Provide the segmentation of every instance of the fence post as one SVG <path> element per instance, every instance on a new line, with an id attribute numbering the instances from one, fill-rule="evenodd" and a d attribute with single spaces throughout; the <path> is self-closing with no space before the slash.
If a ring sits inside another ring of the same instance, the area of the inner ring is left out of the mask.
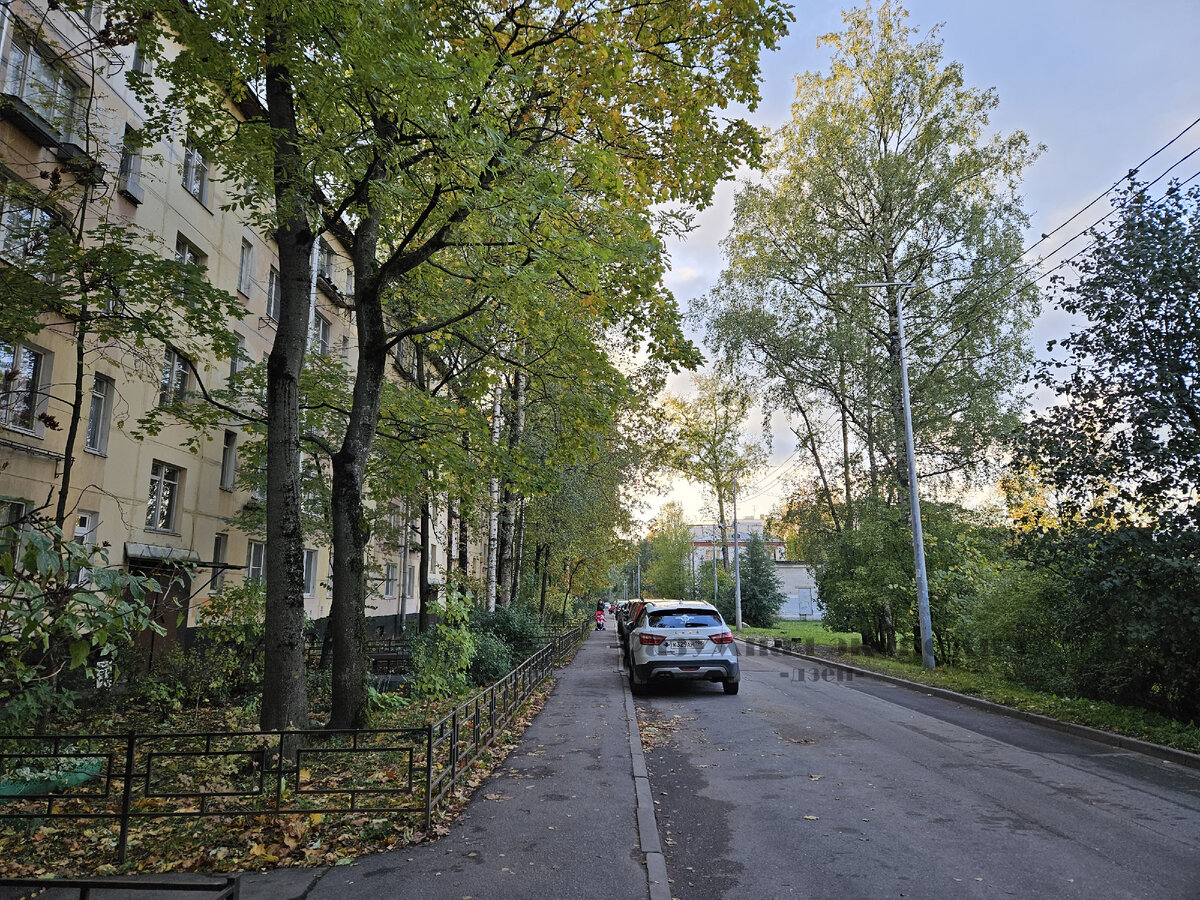
<path id="1" fill-rule="evenodd" d="M 124 778 L 118 848 L 118 862 L 123 865 L 126 861 L 128 833 L 130 818 L 136 732 L 132 729 L 127 736 L 126 756 L 124 771 Z"/>
<path id="2" fill-rule="evenodd" d="M 433 723 L 429 722 L 425 727 L 426 733 L 426 767 L 425 822 L 425 831 L 427 836 L 431 828 L 433 780 Z"/>

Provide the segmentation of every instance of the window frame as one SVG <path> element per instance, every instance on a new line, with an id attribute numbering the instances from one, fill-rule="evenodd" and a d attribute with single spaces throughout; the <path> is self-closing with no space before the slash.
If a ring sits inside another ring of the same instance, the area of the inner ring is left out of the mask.
<path id="1" fill-rule="evenodd" d="M 39 346 L 25 341 L 7 341 L 0 337 L 0 355 L 5 347 L 10 347 L 8 363 L 0 362 L 0 379 L 4 378 L 2 373 L 13 372 L 12 382 L 18 387 L 8 388 L 9 379 L 0 380 L 0 425 L 8 428 L 39 437 L 44 433 L 44 426 L 40 417 L 46 410 L 49 400 L 47 389 L 54 355 Z M 21 387 L 20 369 L 23 355 L 32 355 L 36 360 L 32 371 L 25 378 L 26 383 Z"/>
<path id="2" fill-rule="evenodd" d="M 249 297 L 250 289 L 252 284 L 254 248 L 251 241 L 243 237 L 240 251 L 237 290 L 243 297 Z"/>
<path id="3" fill-rule="evenodd" d="M 180 495 L 182 490 L 184 469 L 159 460 L 153 460 L 151 469 L 150 488 L 148 498 L 145 531 L 176 534 Z"/>
<path id="4" fill-rule="evenodd" d="M 392 562 L 385 564 L 384 568 L 383 585 L 383 599 L 396 599 L 399 576 L 399 567 L 397 563 Z"/>
<path id="5" fill-rule="evenodd" d="M 323 356 L 330 355 L 332 348 L 332 322 L 322 314 L 314 311 L 311 332 L 311 344 L 314 353 Z"/>
<path id="6" fill-rule="evenodd" d="M 216 532 L 214 536 L 212 561 L 214 564 L 209 584 L 209 596 L 218 594 L 223 590 L 227 571 L 224 565 L 227 561 L 229 532 Z"/>
<path id="7" fill-rule="evenodd" d="M 73 139 L 85 108 L 86 83 L 56 56 L 48 52 L 24 28 L 18 27 L 14 32 L 8 48 L 7 66 L 4 78 L 4 92 L 18 98 L 54 130 L 65 143 Z M 48 90 L 40 92 L 30 86 L 39 77 L 39 73 L 51 73 L 54 79 Z"/>
<path id="8" fill-rule="evenodd" d="M 274 266 L 270 266 L 268 281 L 266 316 L 273 322 L 278 322 L 281 314 L 281 290 L 279 270 Z"/>
<path id="9" fill-rule="evenodd" d="M 256 583 L 265 581 L 265 542 L 250 539 L 247 543 L 245 572 L 244 579 L 245 583 Z"/>
<path id="10" fill-rule="evenodd" d="M 106 457 L 111 425 L 111 419 L 115 389 L 115 380 L 100 373 L 95 373 L 89 407 L 88 423 L 85 435 L 84 448 L 87 452 Z M 96 390 L 102 385 L 106 386 L 103 392 Z M 99 410 L 97 410 L 97 397 L 100 398 Z"/>
<path id="11" fill-rule="evenodd" d="M 207 208 L 209 193 L 209 164 L 201 149 L 197 145 L 194 137 L 189 134 L 184 145 L 184 158 L 181 170 L 181 183 L 185 191 Z"/>
<path id="12" fill-rule="evenodd" d="M 231 492 L 235 489 L 237 465 L 237 435 L 235 431 L 225 430 L 222 449 L 221 468 L 219 487 L 223 491 Z"/>
<path id="13" fill-rule="evenodd" d="M 319 560 L 319 550 L 305 547 L 303 561 L 303 598 L 314 598 L 316 593 L 317 571 Z"/>
<path id="14" fill-rule="evenodd" d="M 160 379 L 159 406 L 164 407 L 185 401 L 190 387 L 191 365 L 187 357 L 168 344 L 164 352 L 164 360 Z"/>

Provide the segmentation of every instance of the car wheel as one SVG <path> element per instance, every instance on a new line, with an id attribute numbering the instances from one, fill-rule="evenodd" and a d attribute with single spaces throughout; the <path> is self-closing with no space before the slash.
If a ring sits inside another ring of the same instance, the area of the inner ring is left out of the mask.
<path id="1" fill-rule="evenodd" d="M 635 696 L 644 696 L 647 691 L 647 683 L 636 681 L 631 668 L 629 678 L 629 684 L 631 693 Z"/>
<path id="2" fill-rule="evenodd" d="M 732 695 L 738 694 L 740 686 L 740 682 L 723 681 L 723 687 L 725 694 Z"/>

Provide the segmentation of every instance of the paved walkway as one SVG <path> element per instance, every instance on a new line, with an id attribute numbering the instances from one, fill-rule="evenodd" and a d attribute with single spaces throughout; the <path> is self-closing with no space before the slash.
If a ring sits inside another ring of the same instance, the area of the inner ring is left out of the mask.
<path id="1" fill-rule="evenodd" d="M 615 630 L 591 633 L 569 666 L 561 670 L 552 694 L 505 762 L 478 788 L 464 813 L 450 825 L 450 833 L 433 842 L 361 858 L 356 864 L 325 869 L 285 870 L 243 876 L 241 900 L 402 900 L 408 898 L 471 898 L 475 900 L 539 897 L 670 899 L 632 700 L 621 672 Z"/>

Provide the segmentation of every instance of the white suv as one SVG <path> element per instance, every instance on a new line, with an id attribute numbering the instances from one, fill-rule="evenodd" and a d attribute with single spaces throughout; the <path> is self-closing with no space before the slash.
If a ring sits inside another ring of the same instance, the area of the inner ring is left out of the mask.
<path id="1" fill-rule="evenodd" d="M 705 680 L 722 682 L 725 693 L 736 694 L 739 688 L 740 674 L 737 651 L 731 632 L 714 606 L 704 601 L 654 600 L 647 602 L 629 628 L 627 640 L 630 689 L 636 695 L 641 695 L 654 680 Z"/>

